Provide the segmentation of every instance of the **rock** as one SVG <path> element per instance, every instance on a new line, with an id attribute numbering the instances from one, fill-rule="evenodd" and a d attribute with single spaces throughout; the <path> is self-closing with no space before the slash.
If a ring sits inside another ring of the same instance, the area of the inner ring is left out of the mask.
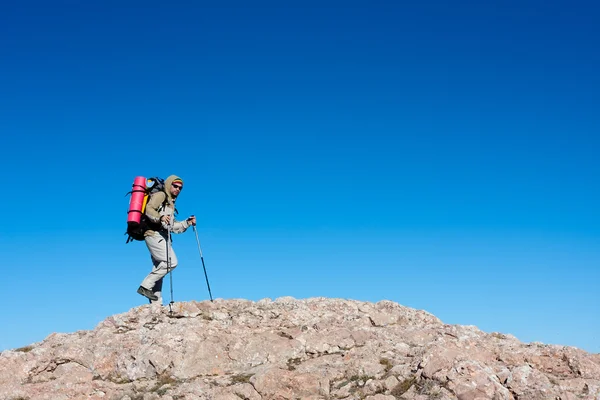
<path id="1" fill-rule="evenodd" d="M 42 342 L 0 353 L 0 400 L 59 400 L 63 399 L 124 400 L 140 399 L 286 400 L 360 399 L 381 400 L 470 400 L 491 399 L 495 400 L 600 399 L 600 356 L 569 347 L 520 342 L 512 336 L 499 333 L 487 334 L 472 326 L 447 325 L 429 313 L 386 301 L 375 303 L 339 299 L 315 298 L 300 300 L 284 296 L 275 300 L 265 299 L 258 301 L 217 299 L 213 302 L 174 303 L 170 314 L 167 307 L 141 306 L 105 319 L 94 330 L 50 335 Z"/>

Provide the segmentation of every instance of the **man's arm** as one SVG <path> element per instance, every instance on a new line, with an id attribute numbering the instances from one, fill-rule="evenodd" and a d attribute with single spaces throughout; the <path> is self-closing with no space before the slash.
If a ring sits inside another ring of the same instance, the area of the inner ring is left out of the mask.
<path id="1" fill-rule="evenodd" d="M 159 211 L 162 205 L 166 199 L 166 193 L 162 192 L 157 192 L 152 194 L 149 199 L 145 209 L 145 213 L 150 220 L 155 223 L 160 223 L 161 216 Z"/>

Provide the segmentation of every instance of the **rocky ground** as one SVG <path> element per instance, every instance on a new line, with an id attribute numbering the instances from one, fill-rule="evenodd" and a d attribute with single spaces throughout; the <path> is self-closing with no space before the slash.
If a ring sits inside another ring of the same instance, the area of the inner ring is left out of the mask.
<path id="1" fill-rule="evenodd" d="M 223 300 L 176 303 L 172 315 L 166 307 L 142 306 L 106 319 L 93 330 L 51 335 L 41 343 L 0 353 L 0 400 L 51 400 L 74 399 L 133 400 L 184 400 L 199 399 L 232 400 L 284 399 L 451 400 L 507 399 L 522 400 L 600 400 L 600 354 L 591 354 L 572 347 L 522 343 L 512 336 L 499 333 L 485 333 L 472 326 L 447 325 L 431 314 L 387 301 L 372 303 L 339 299 L 317 298 L 305 299 L 281 298 L 274 301 Z"/>

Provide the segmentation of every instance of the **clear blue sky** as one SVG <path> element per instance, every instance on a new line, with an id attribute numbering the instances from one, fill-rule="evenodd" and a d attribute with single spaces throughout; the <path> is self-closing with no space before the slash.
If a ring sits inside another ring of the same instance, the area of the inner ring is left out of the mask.
<path id="1" fill-rule="evenodd" d="M 600 353 L 600 160 L 600 8 L 593 2 L 511 1 L 483 2 L 303 1 L 261 2 L 104 1 L 100 2 L 4 2 L 0 14 L 0 126 L 5 187 L 0 236 L 3 272 L 1 350 L 41 341 L 50 333 L 93 329 L 102 319 L 146 303 L 135 290 L 152 265 L 143 242 L 125 244 L 127 196 L 135 176 L 180 175 L 186 183 L 177 205 L 182 217 L 197 214 L 199 235 L 214 298 L 336 297 L 376 302 L 385 299 L 429 312 L 450 324 L 474 325 L 485 331 L 509 333 L 526 342 L 570 345 Z M 172 275 L 175 301 L 204 300 L 209 298 L 194 232 L 174 237 L 180 265 Z"/>

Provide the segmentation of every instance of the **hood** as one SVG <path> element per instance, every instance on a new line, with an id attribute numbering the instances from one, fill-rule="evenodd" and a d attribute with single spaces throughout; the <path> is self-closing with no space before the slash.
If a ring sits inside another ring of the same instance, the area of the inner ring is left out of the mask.
<path id="1" fill-rule="evenodd" d="M 171 188 L 173 181 L 177 180 L 181 180 L 183 184 L 183 180 L 178 176 L 174 175 L 170 175 L 165 181 L 164 183 L 165 189 L 167 196 L 170 200 L 173 200 L 173 198 L 171 194 Z"/>

